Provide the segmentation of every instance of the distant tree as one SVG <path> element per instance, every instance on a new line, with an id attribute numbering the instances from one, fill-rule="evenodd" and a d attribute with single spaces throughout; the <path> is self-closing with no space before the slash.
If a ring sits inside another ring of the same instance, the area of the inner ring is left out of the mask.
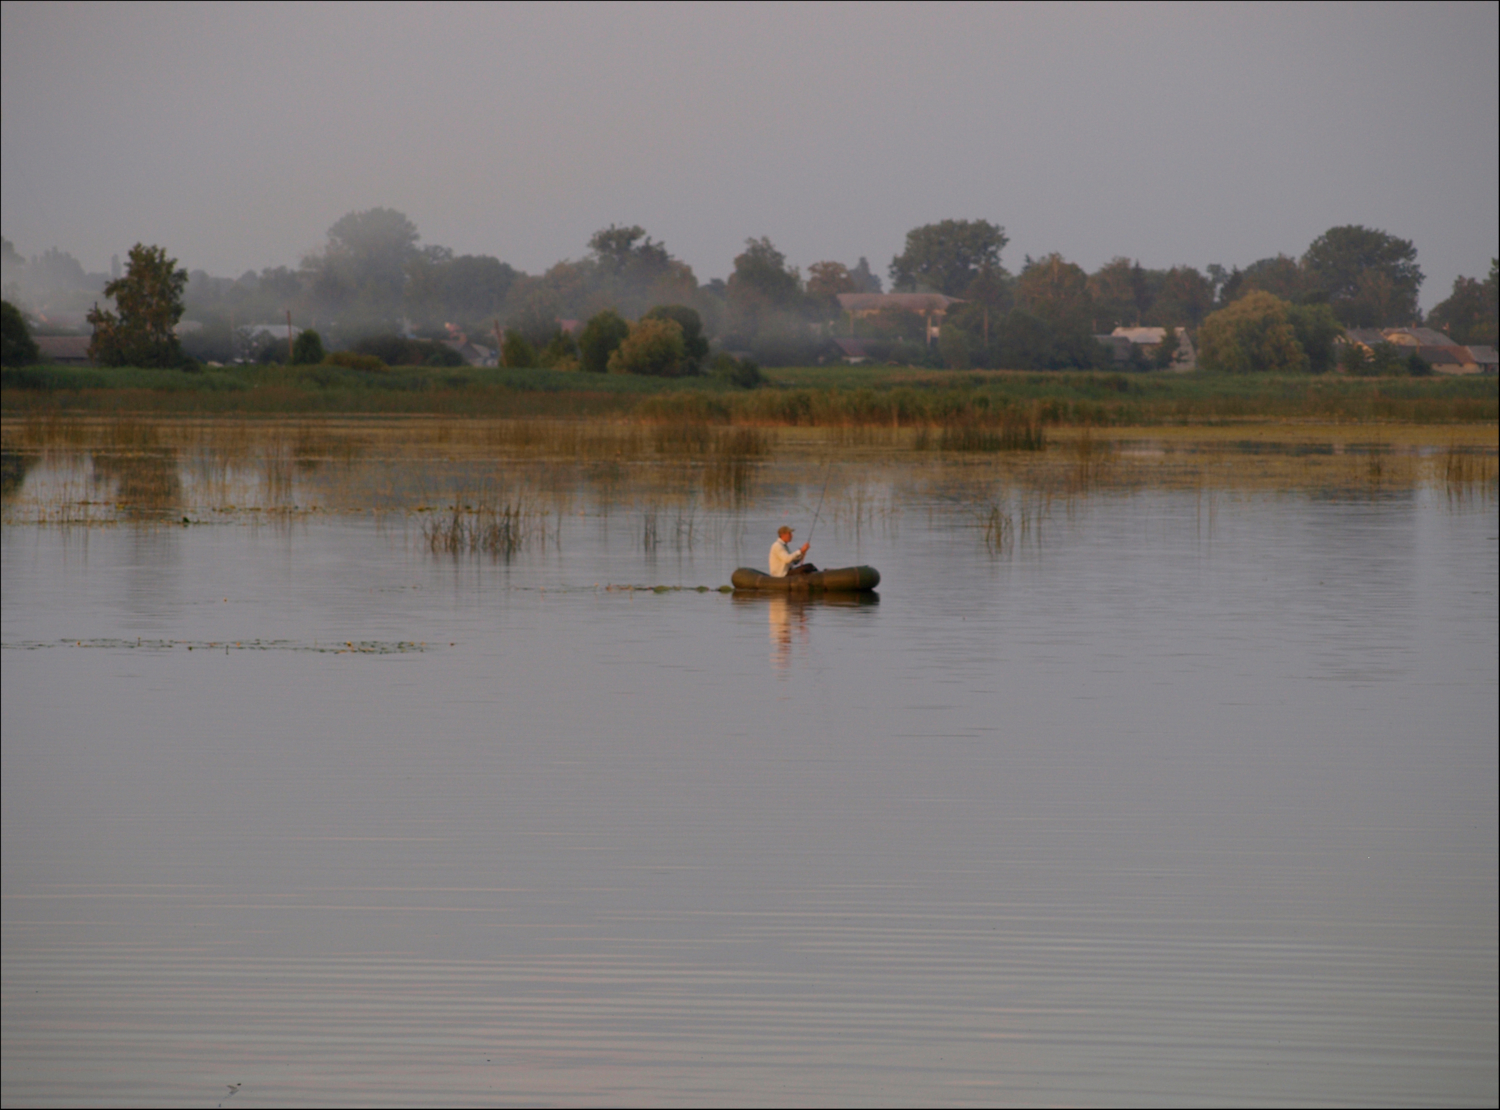
<path id="1" fill-rule="evenodd" d="M 686 371 L 687 355 L 681 326 L 673 319 L 653 318 L 641 320 L 631 327 L 630 333 L 610 357 L 608 365 L 609 372 L 668 377 L 679 377 Z"/>
<path id="2" fill-rule="evenodd" d="M 1166 274 L 1151 306 L 1149 319 L 1152 324 L 1197 327 L 1213 307 L 1214 290 L 1211 281 L 1192 266 L 1172 267 Z"/>
<path id="3" fill-rule="evenodd" d="M 23 316 L 17 307 L 9 301 L 0 301 L 0 365 L 9 366 L 29 365 L 38 361 L 40 353 Z"/>
<path id="4" fill-rule="evenodd" d="M 1494 346 L 1500 343 L 1500 330 L 1497 326 L 1495 263 L 1493 263 L 1489 280 L 1485 282 L 1462 276 L 1455 278 L 1450 296 L 1432 309 L 1427 316 L 1429 326 L 1440 329 L 1460 344 L 1474 344 Z"/>
<path id="5" fill-rule="evenodd" d="M 1252 292 L 1266 292 L 1288 302 L 1298 301 L 1304 297 L 1308 289 L 1308 281 L 1303 268 L 1296 259 L 1279 254 L 1258 260 L 1243 270 L 1236 268 L 1226 277 L 1221 290 L 1221 303 L 1226 305 Z"/>
<path id="6" fill-rule="evenodd" d="M 832 261 L 823 261 L 809 265 L 806 287 L 807 295 L 821 304 L 825 311 L 834 311 L 837 307 L 837 294 L 859 292 L 859 287 L 845 265 Z"/>
<path id="7" fill-rule="evenodd" d="M 1165 330 L 1162 340 L 1155 352 L 1153 361 L 1156 369 L 1168 369 L 1173 365 L 1180 343 L 1179 337 L 1175 327 L 1168 325 Z"/>
<path id="8" fill-rule="evenodd" d="M 1363 376 L 1368 373 L 1371 360 L 1370 353 L 1361 343 L 1350 341 L 1341 345 L 1338 358 L 1339 366 L 1345 373 L 1356 376 Z"/>
<path id="9" fill-rule="evenodd" d="M 405 288 L 408 266 L 419 254 L 416 244 L 419 237 L 416 227 L 401 211 L 385 208 L 376 208 L 346 214 L 330 227 L 324 249 L 304 260 L 304 269 L 310 273 L 312 292 L 326 307 L 347 306 L 363 313 L 389 316 L 400 309 Z"/>
<path id="10" fill-rule="evenodd" d="M 691 307 L 680 305 L 662 305 L 651 308 L 642 319 L 667 319 L 676 322 L 682 331 L 686 359 L 690 365 L 683 371 L 689 375 L 697 373 L 709 353 L 709 342 L 703 335 L 703 325 L 699 313 Z"/>
<path id="11" fill-rule="evenodd" d="M 89 356 L 98 364 L 110 366 L 168 367 L 181 362 L 181 348 L 174 330 L 184 311 L 183 293 L 187 280 L 187 270 L 176 268 L 176 260 L 167 258 L 163 248 L 137 244 L 130 250 L 124 276 L 106 285 L 104 293 L 115 300 L 117 312 L 100 309 L 96 303 L 86 319 L 94 327 Z"/>
<path id="12" fill-rule="evenodd" d="M 1310 286 L 1326 293 L 1336 315 L 1348 327 L 1372 327 L 1409 324 L 1420 318 L 1417 296 L 1424 276 L 1416 261 L 1417 251 L 1410 241 L 1396 238 L 1383 231 L 1355 224 L 1332 228 L 1312 242 L 1301 261 Z"/>
<path id="13" fill-rule="evenodd" d="M 1088 334 L 1092 333 L 1092 303 L 1088 288 L 1088 277 L 1080 267 L 1064 259 L 1055 252 L 1039 260 L 1027 259 L 1027 263 L 1016 283 L 1016 301 L 1019 307 L 1044 321 L 1055 330 L 1079 331 Z"/>
<path id="14" fill-rule="evenodd" d="M 883 293 L 883 286 L 880 277 L 872 273 L 867 259 L 862 255 L 853 270 L 849 271 L 850 277 L 855 287 L 852 291 L 856 292 L 875 293 Z"/>
<path id="15" fill-rule="evenodd" d="M 709 372 L 715 376 L 726 380 L 741 388 L 751 389 L 762 383 L 763 379 L 758 365 L 751 359 L 738 359 L 724 352 L 719 352 L 709 364 Z"/>
<path id="16" fill-rule="evenodd" d="M 630 326 L 618 313 L 610 308 L 593 315 L 586 324 L 580 336 L 579 342 L 582 370 L 601 374 L 607 371 L 610 356 L 629 334 Z"/>
<path id="17" fill-rule="evenodd" d="M 1206 370 L 1233 373 L 1258 372 L 1303 372 L 1307 367 L 1307 358 L 1298 342 L 1289 315 L 1289 303 L 1269 293 L 1256 290 L 1208 316 L 1201 327 L 1198 340 L 1199 364 Z"/>
<path id="18" fill-rule="evenodd" d="M 1302 304 L 1287 307 L 1287 317 L 1292 326 L 1298 343 L 1308 360 L 1308 370 L 1312 373 L 1323 373 L 1333 369 L 1336 363 L 1335 343 L 1345 332 L 1328 303 Z"/>
<path id="19" fill-rule="evenodd" d="M 309 329 L 301 332 L 294 340 L 290 362 L 295 365 L 314 365 L 321 364 L 326 356 L 319 332 Z"/>
<path id="20" fill-rule="evenodd" d="M 900 291 L 927 289 L 956 297 L 961 296 L 986 265 L 999 270 L 1001 252 L 1009 241 L 1003 228 L 983 220 L 948 220 L 913 229 L 907 233 L 905 251 L 893 258 L 889 271 L 893 288 Z"/>
<path id="21" fill-rule="evenodd" d="M 548 342 L 538 354 L 538 362 L 542 367 L 552 369 L 575 370 L 579 369 L 579 347 L 572 337 L 559 326 Z"/>
<path id="22" fill-rule="evenodd" d="M 1088 277 L 1087 288 L 1093 307 L 1093 320 L 1098 329 L 1106 333 L 1115 326 L 1129 326 L 1138 322 L 1136 287 L 1133 271 L 1138 268 L 1128 257 L 1118 256 Z"/>
<path id="23" fill-rule="evenodd" d="M 727 281 L 726 296 L 731 331 L 743 342 L 752 343 L 762 329 L 770 325 L 776 330 L 786 331 L 789 323 L 776 317 L 784 315 L 800 317 L 804 305 L 800 273 L 794 268 L 787 266 L 785 257 L 766 237 L 746 240 L 746 249 L 734 259 L 734 270 Z"/>
<path id="24" fill-rule="evenodd" d="M 509 329 L 505 331 L 500 353 L 501 364 L 508 368 L 533 368 L 539 365 L 539 356 L 537 350 L 519 330 Z"/>

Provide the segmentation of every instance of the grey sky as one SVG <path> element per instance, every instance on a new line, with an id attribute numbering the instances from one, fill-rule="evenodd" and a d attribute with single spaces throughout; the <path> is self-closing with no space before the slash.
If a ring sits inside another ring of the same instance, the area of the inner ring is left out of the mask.
<path id="1" fill-rule="evenodd" d="M 1426 277 L 1424 307 L 1444 298 L 1456 274 L 1483 276 L 1498 246 L 1500 27 L 1497 4 L 1273 5 L 893 5 L 35 4 L 4 2 L 0 229 L 27 256 L 56 245 L 98 271 L 137 241 L 161 244 L 188 266 L 224 275 L 298 261 L 344 212 L 384 205 L 405 211 L 428 242 L 497 256 L 530 273 L 585 252 L 588 235 L 608 223 L 639 223 L 705 279 L 727 275 L 746 237 L 768 235 L 794 264 L 867 257 L 882 276 L 909 228 L 943 218 L 986 218 L 1008 229 L 1007 267 L 1054 250 L 1090 269 L 1121 253 L 1150 266 L 1244 264 L 1279 251 L 1297 255 L 1328 226 L 1360 222 L 1415 241 Z"/>

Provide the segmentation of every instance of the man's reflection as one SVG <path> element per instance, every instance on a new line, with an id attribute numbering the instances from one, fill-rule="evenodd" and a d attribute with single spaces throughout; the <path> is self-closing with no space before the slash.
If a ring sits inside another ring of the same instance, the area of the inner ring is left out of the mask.
<path id="1" fill-rule="evenodd" d="M 794 643 L 805 647 L 808 642 L 808 631 L 805 600 L 785 597 L 773 597 L 767 601 L 771 648 L 771 663 L 774 670 L 783 671 L 790 669 L 794 652 Z"/>

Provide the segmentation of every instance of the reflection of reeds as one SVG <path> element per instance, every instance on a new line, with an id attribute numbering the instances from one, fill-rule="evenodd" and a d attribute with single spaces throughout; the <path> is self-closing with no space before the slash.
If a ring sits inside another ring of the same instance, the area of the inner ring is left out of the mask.
<path id="1" fill-rule="evenodd" d="M 988 452 L 1007 451 L 1040 451 L 1045 449 L 1045 435 L 1041 423 L 1029 415 L 1008 409 L 1003 411 L 998 421 L 970 419 L 962 419 L 945 424 L 941 430 L 937 445 L 939 450 Z"/>
<path id="2" fill-rule="evenodd" d="M 643 513 L 643 547 L 648 552 L 654 552 L 658 546 L 659 540 L 657 524 L 657 514 L 655 510 L 650 510 Z"/>
<path id="3" fill-rule="evenodd" d="M 1493 456 L 1462 449 L 1458 444 L 1450 444 L 1443 456 L 1443 478 L 1445 490 L 1450 500 L 1463 500 L 1478 494 L 1493 492 L 1497 482 L 1497 470 Z"/>
<path id="4" fill-rule="evenodd" d="M 1014 522 L 1012 516 L 996 504 L 991 504 L 987 513 L 982 515 L 985 543 L 991 554 L 995 555 L 1009 552 L 1012 548 L 1014 536 Z"/>

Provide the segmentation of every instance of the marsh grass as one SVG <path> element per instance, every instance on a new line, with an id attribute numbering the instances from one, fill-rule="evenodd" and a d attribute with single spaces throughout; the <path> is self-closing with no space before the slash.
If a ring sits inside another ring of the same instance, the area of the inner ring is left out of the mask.
<path id="1" fill-rule="evenodd" d="M 1488 453 L 1480 453 L 1451 442 L 1441 457 L 1442 482 L 1449 501 L 1467 501 L 1481 496 L 1496 497 L 1500 469 L 1496 465 L 1496 457 Z"/>
<path id="2" fill-rule="evenodd" d="M 444 513 L 432 515 L 421 522 L 422 536 L 431 552 L 448 555 L 481 554 L 508 560 L 533 543 L 547 544 L 547 513 L 534 504 L 519 498 L 513 502 L 509 500 L 483 503 L 476 507 L 456 504 Z"/>

